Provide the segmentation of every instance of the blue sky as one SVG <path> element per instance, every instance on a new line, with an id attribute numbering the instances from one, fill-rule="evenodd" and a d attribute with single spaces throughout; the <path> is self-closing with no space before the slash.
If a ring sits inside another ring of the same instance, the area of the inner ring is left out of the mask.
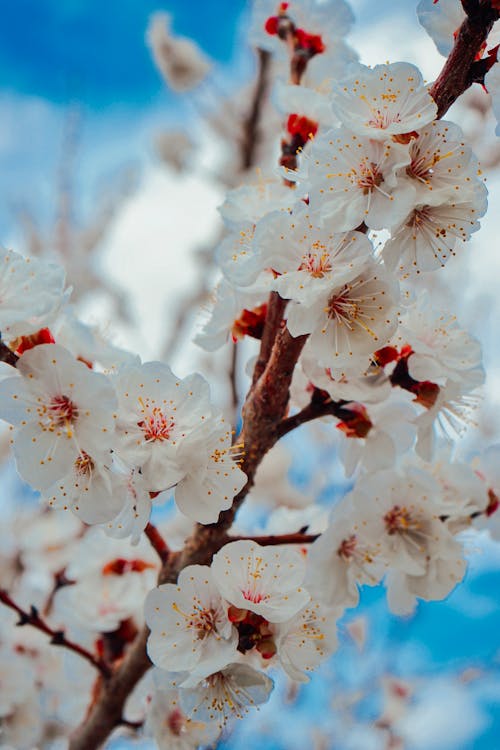
<path id="1" fill-rule="evenodd" d="M 245 0 L 211 0 L 207 2 L 163 2 L 156 0 L 17 0 L 3 4 L 0 31 L 0 68 L 2 72 L 2 88 L 31 96 L 38 96 L 59 104 L 74 100 L 84 101 L 87 107 L 99 109 L 119 101 L 144 107 L 163 92 L 164 88 L 151 62 L 143 40 L 148 17 L 157 10 L 165 10 L 175 15 L 174 29 L 176 33 L 196 39 L 213 59 L 226 63 L 234 56 L 234 27 L 245 5 Z"/>

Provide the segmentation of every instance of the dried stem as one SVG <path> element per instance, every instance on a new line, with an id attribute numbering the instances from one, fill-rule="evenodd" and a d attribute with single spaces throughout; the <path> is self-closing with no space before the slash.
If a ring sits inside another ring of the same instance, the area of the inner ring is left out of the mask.
<path id="1" fill-rule="evenodd" d="M 30 625 L 49 636 L 51 644 L 63 647 L 77 654 L 91 664 L 106 679 L 111 677 L 111 671 L 108 665 L 102 660 L 96 657 L 90 652 L 78 644 L 67 639 L 63 631 L 53 629 L 41 618 L 37 609 L 32 605 L 29 612 L 18 606 L 6 591 L 0 589 L 0 602 L 14 611 L 19 615 L 18 626 Z"/>
<path id="2" fill-rule="evenodd" d="M 492 8 L 491 0 L 469 0 L 463 3 L 464 9 L 468 15 L 458 30 L 454 46 L 440 74 L 432 86 L 430 92 L 438 107 L 437 117 L 441 118 L 455 101 L 474 82 L 474 65 L 476 56 L 480 51 L 490 32 L 494 22 L 499 18 L 499 11 Z"/>

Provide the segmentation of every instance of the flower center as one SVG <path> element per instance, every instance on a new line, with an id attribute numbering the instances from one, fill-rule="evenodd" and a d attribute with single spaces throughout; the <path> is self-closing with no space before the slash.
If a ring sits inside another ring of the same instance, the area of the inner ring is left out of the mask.
<path id="1" fill-rule="evenodd" d="M 316 252 L 309 252 L 303 255 L 303 260 L 298 270 L 305 270 L 314 278 L 323 278 L 325 274 L 331 272 L 332 268 L 330 255 L 326 248 L 319 243 L 314 243 L 313 247 Z"/>
<path id="2" fill-rule="evenodd" d="M 359 311 L 358 305 L 353 300 L 349 298 L 350 288 L 346 286 L 342 292 L 336 295 L 333 295 L 328 301 L 328 305 L 325 311 L 330 319 L 335 320 L 336 322 L 345 324 L 348 328 L 352 329 L 352 321 L 358 317 Z"/>
<path id="3" fill-rule="evenodd" d="M 160 407 L 153 407 L 143 419 L 136 424 L 143 430 L 145 441 L 162 441 L 170 439 L 173 430 L 175 426 L 175 422 L 171 416 L 166 416 Z M 146 410 L 144 406 L 144 411 Z"/>
<path id="4" fill-rule="evenodd" d="M 357 538 L 354 534 L 349 537 L 343 540 L 339 546 L 337 552 L 338 556 L 342 558 L 345 562 L 349 562 L 354 556 L 356 550 L 357 544 Z"/>
<path id="5" fill-rule="evenodd" d="M 389 535 L 393 535 L 397 533 L 404 534 L 413 531 L 417 531 L 421 528 L 419 522 L 412 518 L 410 513 L 407 508 L 403 506 L 395 505 L 384 517 L 386 529 Z"/>
<path id="6" fill-rule="evenodd" d="M 374 162 L 362 161 L 359 165 L 357 176 L 357 183 L 365 195 L 374 189 L 378 188 L 383 181 L 383 176 Z"/>
<path id="7" fill-rule="evenodd" d="M 64 395 L 63 395 L 53 397 L 48 406 L 48 414 L 50 422 L 50 427 L 54 427 L 67 426 L 75 423 L 78 417 L 78 407 L 72 402 L 70 398 Z"/>
<path id="8" fill-rule="evenodd" d="M 87 477 L 91 474 L 94 467 L 94 463 L 91 457 L 84 451 L 75 459 L 74 467 L 75 473 L 79 476 Z"/>

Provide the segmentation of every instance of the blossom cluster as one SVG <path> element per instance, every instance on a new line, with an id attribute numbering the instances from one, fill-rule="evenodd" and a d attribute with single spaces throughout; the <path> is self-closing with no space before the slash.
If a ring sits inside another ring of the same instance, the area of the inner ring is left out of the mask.
<path id="1" fill-rule="evenodd" d="M 36 607 L 30 614 L 8 597 L 4 602 L 62 646 L 66 636 L 80 641 L 84 657 L 107 676 L 142 637 L 153 669 L 131 691 L 121 720 L 153 734 L 160 748 L 188 748 L 215 743 L 229 721 L 268 699 L 274 684 L 268 672 L 279 667 L 291 681 L 301 682 L 337 649 L 337 620 L 359 601 L 360 586 L 385 583 L 390 610 L 409 614 L 418 600 L 442 600 L 465 575 L 463 529 L 495 522 L 500 493 L 498 445 L 472 461 L 456 457 L 452 442 L 466 428 L 485 379 L 480 343 L 425 289 L 453 256 L 462 254 L 486 210 L 487 192 L 478 163 L 459 126 L 438 116 L 438 107 L 418 68 L 404 61 L 365 67 L 344 40 L 354 19 L 344 0 L 297 0 L 281 3 L 256 0 L 250 36 L 254 44 L 274 56 L 276 83 L 272 98 L 285 124 L 278 167 L 229 192 L 220 210 L 226 232 L 215 253 L 221 275 L 211 315 L 196 339 L 208 351 L 268 334 L 275 314 L 275 353 L 281 335 L 301 344 L 290 380 L 291 410 L 280 416 L 282 433 L 317 416 L 333 424 L 332 453 L 340 458 L 350 491 L 325 507 L 281 483 L 276 446 L 254 478 L 257 446 L 238 442 L 200 374 L 178 378 L 164 362 L 146 362 L 107 343 L 73 314 L 63 268 L 4 250 L 0 270 L 0 325 L 4 364 L 0 373 L 0 417 L 8 423 L 18 474 L 40 493 L 44 507 L 35 523 L 15 518 L 5 531 L 6 540 L 23 523 L 29 540 L 39 536 L 40 553 L 0 544 L 0 590 L 8 589 Z M 34 664 L 44 701 L 50 674 L 61 683 L 50 715 L 66 726 L 85 715 L 86 704 L 66 705 L 63 657 L 49 664 L 42 635 L 25 651 L 9 633 L 10 619 L 0 620 L 0 720 L 6 741 L 23 750 L 42 741 L 41 719 L 25 726 L 25 716 L 41 713 L 41 699 L 29 676 Z M 208 65 L 185 40 L 172 41 L 160 16 L 150 28 L 150 43 L 166 77 L 182 90 L 205 78 Z M 464 16 L 446 15 L 451 3 L 422 1 L 420 19 L 448 55 L 450 28 Z M 166 500 L 170 492 L 181 515 L 152 532 L 168 539 L 161 562 L 143 532 L 150 532 L 151 507 Z M 233 517 L 247 490 L 252 500 L 270 505 L 266 536 L 257 536 Z M 56 536 L 44 526 L 50 509 L 69 510 Z M 2 689 L 13 658 L 19 670 L 8 694 Z M 208 550 L 195 550 L 206 564 L 190 564 L 195 543 Z M 271 377 L 254 370 L 254 386 Z M 53 624 L 40 627 L 39 607 Z M 172 70 L 171 49 L 184 67 Z M 80 680 L 92 690 L 86 664 Z M 172 554 L 172 568 L 160 565 Z"/>
<path id="2" fill-rule="evenodd" d="M 39 261 L 27 261 L 11 250 L 3 255 L 2 332 L 19 358 L 11 372 L 4 372 L 0 387 L 0 415 L 13 426 L 11 439 L 19 475 L 41 493 L 51 507 L 71 510 L 86 524 L 103 524 L 110 536 L 139 538 L 150 517 L 152 501 L 165 491 L 174 488 L 175 500 L 180 510 L 193 520 L 202 523 L 214 523 L 247 481 L 238 464 L 238 448 L 232 446 L 232 434 L 219 410 L 211 404 L 208 383 L 198 374 L 179 379 L 161 362 L 141 363 L 138 357 L 87 340 L 90 331 L 83 325 L 70 327 L 72 314 L 65 309 L 68 293 L 64 289 L 64 271 L 59 267 Z"/>

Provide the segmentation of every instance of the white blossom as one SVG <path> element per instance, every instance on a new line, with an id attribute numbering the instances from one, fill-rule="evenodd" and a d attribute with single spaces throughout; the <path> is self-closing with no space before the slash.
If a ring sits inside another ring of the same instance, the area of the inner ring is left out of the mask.
<path id="1" fill-rule="evenodd" d="M 191 565 L 181 571 L 177 584 L 163 584 L 149 593 L 145 603 L 145 617 L 151 631 L 148 641 L 148 654 L 155 665 L 167 671 L 190 672 L 201 678 L 220 670 L 236 660 L 238 636 L 227 615 L 227 608 L 219 592 L 209 566 Z"/>
<path id="2" fill-rule="evenodd" d="M 409 180 L 398 180 L 398 173 L 410 163 L 409 146 L 391 141 L 376 140 L 356 134 L 343 126 L 318 135 L 311 146 L 308 159 L 295 176 L 291 172 L 288 177 L 299 180 L 300 188 L 309 194 L 311 209 L 318 209 L 323 219 L 338 231 L 349 231 L 357 228 L 364 222 L 370 229 L 392 228 L 404 220 L 414 206 L 415 189 Z"/>
<path id="3" fill-rule="evenodd" d="M 444 56 L 448 56 L 452 49 L 454 42 L 454 36 L 465 19 L 466 15 L 460 0 L 440 0 L 436 4 L 435 0 L 420 0 L 417 9 L 417 15 L 420 23 L 427 32 L 434 42 L 439 52 Z"/>
<path id="4" fill-rule="evenodd" d="M 224 598 L 237 608 L 250 610 L 263 617 L 269 622 L 283 622 L 295 614 L 310 598 L 308 593 L 302 585 L 305 573 L 305 563 L 299 553 L 292 549 L 275 547 L 263 547 L 251 541 L 237 541 L 225 545 L 213 558 L 212 569 L 215 582 Z"/>
<path id="5" fill-rule="evenodd" d="M 0 268 L 0 331 L 4 340 L 11 341 L 21 336 L 31 334 L 51 324 L 68 295 L 64 291 L 66 276 L 64 269 L 58 265 L 35 258 L 24 257 L 11 250 L 3 250 Z"/>
<path id="6" fill-rule="evenodd" d="M 392 233 L 392 238 L 384 245 L 383 258 L 390 271 L 398 267 L 401 272 L 408 273 L 434 270 L 445 265 L 451 255 L 455 255 L 458 247 L 469 239 L 471 234 L 479 229 L 479 219 L 485 212 L 487 204 L 485 186 L 477 181 L 474 185 L 474 196 L 471 200 L 466 194 L 464 202 L 459 199 L 438 205 L 418 205 Z"/>
<path id="7" fill-rule="evenodd" d="M 321 226 L 319 214 L 311 212 L 304 206 L 290 215 L 279 212 L 271 212 L 258 224 L 255 235 L 255 242 L 267 265 L 279 274 L 272 286 L 283 298 L 311 304 L 322 291 L 352 281 L 373 256 L 372 245 L 366 236 L 360 232 L 336 233 L 327 226 Z"/>
<path id="8" fill-rule="evenodd" d="M 155 689 L 152 694 L 146 715 L 145 728 L 147 733 L 152 734 L 159 750 L 194 750 L 200 746 L 210 746 L 217 741 L 220 730 L 215 724 L 188 719 L 180 707 L 179 694 L 177 690 Z"/>
<path id="9" fill-rule="evenodd" d="M 232 431 L 225 426 L 224 419 L 209 423 L 204 431 L 185 441 L 179 451 L 179 462 L 186 467 L 186 474 L 175 487 L 175 501 L 180 511 L 195 521 L 206 524 L 217 522 L 220 511 L 229 509 L 234 497 L 247 482 L 247 477 L 239 467 L 237 461 L 242 446 L 232 446 Z"/>
<path id="10" fill-rule="evenodd" d="M 242 718 L 248 711 L 250 707 L 266 702 L 273 688 L 273 683 L 271 679 L 262 673 L 245 664 L 231 664 L 226 668 L 207 677 L 194 688 L 180 690 L 180 700 L 181 708 L 192 721 L 198 720 L 208 723 L 212 723 L 221 730 L 225 727 L 228 721 L 235 718 Z"/>
<path id="11" fill-rule="evenodd" d="M 334 111 L 344 125 L 360 135 L 376 139 L 384 139 L 388 136 L 408 133 L 421 128 L 436 118 L 437 106 L 424 85 L 421 73 L 415 66 L 402 61 L 390 64 L 376 65 L 373 69 L 360 65 L 354 66 L 349 76 L 340 82 L 334 92 Z"/>
<path id="12" fill-rule="evenodd" d="M 188 435 L 202 428 L 211 415 L 208 383 L 199 375 L 192 375 L 182 380 L 177 378 L 167 365 L 157 362 L 148 362 L 142 365 L 125 367 L 113 378 L 119 402 L 117 425 L 118 443 L 115 448 L 121 457 L 132 466 L 139 468 L 151 491 L 161 491 L 174 485 L 187 474 L 187 466 L 180 464 L 177 455 L 180 447 Z"/>
<path id="13" fill-rule="evenodd" d="M 78 361 L 64 348 L 55 344 L 43 344 L 25 352 L 17 363 L 18 374 L 0 382 L 0 416 L 18 427 L 14 435 L 14 449 L 18 470 L 24 479 L 38 489 L 48 488 L 59 478 L 66 476 L 69 468 L 84 454 L 98 456 L 108 451 L 113 437 L 116 405 L 116 397 L 110 381 L 104 375 L 93 372 L 84 364 Z"/>
<path id="14" fill-rule="evenodd" d="M 341 615 L 343 610 L 339 608 L 334 609 L 326 607 L 319 601 L 312 600 L 290 620 L 276 626 L 275 637 L 279 662 L 285 671 L 291 679 L 302 682 L 307 682 L 308 678 L 304 673 L 311 672 L 337 649 L 336 621 Z"/>
<path id="15" fill-rule="evenodd" d="M 307 345 L 309 354 L 315 357 L 336 376 L 354 368 L 362 371 L 368 367 L 369 355 L 387 343 L 397 326 L 397 314 L 398 288 L 382 266 L 372 263 L 366 265 L 363 271 L 351 281 L 321 292 L 310 306 L 293 302 L 288 307 L 288 328 L 293 336 L 311 333 Z"/>

